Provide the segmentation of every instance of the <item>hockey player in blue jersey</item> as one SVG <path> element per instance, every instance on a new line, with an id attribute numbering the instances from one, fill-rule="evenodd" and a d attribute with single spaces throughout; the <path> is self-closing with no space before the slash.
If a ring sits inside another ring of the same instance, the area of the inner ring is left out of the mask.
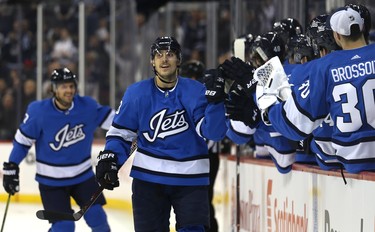
<path id="1" fill-rule="evenodd" d="M 284 137 L 271 126 L 268 126 L 263 123 L 256 123 L 258 117 L 250 111 L 248 114 L 247 120 L 252 121 L 247 123 L 247 125 L 242 122 L 231 120 L 227 135 L 231 140 L 237 144 L 242 144 L 247 142 L 251 139 L 251 135 L 253 135 L 255 146 L 255 156 L 258 158 L 270 158 L 274 161 L 275 165 L 280 173 L 287 173 L 291 170 L 294 159 L 296 147 L 296 143 Z M 273 32 L 268 32 L 256 37 L 251 46 L 251 54 L 250 61 L 254 67 L 258 67 L 272 57 L 277 56 L 283 59 L 285 55 L 284 44 L 278 35 Z M 250 70 L 250 65 L 235 58 L 225 61 L 221 66 L 225 72 L 225 76 L 235 81 L 235 83 L 239 84 L 248 97 L 255 98 L 253 91 L 255 89 L 256 83 Z M 245 70 L 247 65 L 249 70 L 246 74 L 245 72 L 239 72 L 239 70 Z M 237 86 L 233 86 L 232 90 L 239 92 L 241 91 L 235 90 Z M 229 95 L 232 97 L 236 95 L 231 91 Z M 251 101 L 247 101 L 247 104 L 252 106 Z M 253 116 L 255 120 L 252 120 Z"/>
<path id="2" fill-rule="evenodd" d="M 104 129 L 109 129 L 115 112 L 109 107 L 100 105 L 90 97 L 82 97 L 77 94 L 77 83 L 76 76 L 66 68 L 54 70 L 51 76 L 53 98 L 33 102 L 29 104 L 25 117 L 15 135 L 13 142 L 13 148 L 10 154 L 8 162 L 4 162 L 3 169 L 4 173 L 3 180 L 3 185 L 6 192 L 13 195 L 19 191 L 19 165 L 26 156 L 31 146 L 35 143 L 36 155 L 36 180 L 39 184 L 39 188 L 42 201 L 45 210 L 67 213 L 73 213 L 70 198 L 74 199 L 79 206 L 85 205 L 98 187 L 92 167 L 91 148 L 96 128 L 100 126 Z M 83 217 L 92 231 L 101 232 L 110 231 L 106 214 L 102 206 L 105 202 L 105 198 L 101 195 L 96 202 Z M 51 225 L 50 231 L 73 232 L 75 228 L 74 221 L 50 221 Z"/>
<path id="3" fill-rule="evenodd" d="M 200 82 L 179 76 L 178 74 L 182 53 L 181 48 L 177 40 L 172 37 L 158 37 L 151 46 L 151 63 L 155 76 L 131 85 L 125 92 L 111 127 L 107 133 L 105 148 L 99 155 L 96 170 L 96 177 L 99 183 L 108 190 L 119 186 L 118 175 L 118 169 L 129 158 L 132 141 L 136 140 L 138 147 L 134 154 L 134 159 L 130 174 L 133 178 L 132 187 L 132 201 L 135 231 L 169 231 L 169 220 L 172 207 L 176 217 L 176 230 L 180 232 L 202 232 L 209 227 L 209 205 L 208 196 L 209 174 L 209 160 L 206 139 L 218 141 L 224 138 L 226 131 L 224 102 L 225 96 L 224 87 L 225 83 L 218 70 L 204 77 L 205 86 Z"/>
<path id="4" fill-rule="evenodd" d="M 358 12 L 350 8 L 346 8 L 335 12 L 330 18 L 330 23 L 336 43 L 344 50 L 333 52 L 319 59 L 309 72 L 308 79 L 297 88 L 293 88 L 290 96 L 285 98 L 285 102 L 277 105 L 277 98 L 266 93 L 264 99 L 268 98 L 267 102 L 262 101 L 262 97 L 258 99 L 258 104 L 274 127 L 282 133 L 287 133 L 289 137 L 297 140 L 307 137 L 312 131 L 318 127 L 329 114 L 333 122 L 332 143 L 336 156 L 348 172 L 355 173 L 366 170 L 375 170 L 375 157 L 373 152 L 375 145 L 373 138 L 375 134 L 374 116 L 371 112 L 374 101 L 374 83 L 375 76 L 374 53 L 375 45 L 367 45 L 363 33 L 364 21 Z M 281 75 L 274 77 L 280 79 L 269 86 L 269 92 L 275 92 L 280 95 L 280 87 L 284 88 L 287 85 Z"/>
<path id="5" fill-rule="evenodd" d="M 310 61 L 315 58 L 313 49 L 309 41 L 307 36 L 303 34 L 299 34 L 292 39 L 289 44 L 292 45 L 288 48 L 292 49 L 291 55 L 294 60 L 295 66 L 289 75 L 285 69 L 285 64 L 284 69 L 288 77 L 289 82 L 293 85 L 303 81 L 301 77 L 304 74 L 306 65 L 300 65 Z M 310 147 L 310 143 L 312 139 L 312 136 L 310 136 L 303 140 L 299 141 L 296 149 L 295 162 L 299 163 L 303 163 L 316 164 L 316 160 L 315 156 L 311 151 Z"/>
<path id="6" fill-rule="evenodd" d="M 302 140 L 301 149 L 297 150 L 296 158 L 296 162 L 312 162 L 316 161 L 322 169 L 326 170 L 335 169 L 339 169 L 343 166 L 337 161 L 331 140 L 332 130 L 333 124 L 328 115 L 327 118 L 313 131 L 312 135 L 309 135 L 307 139 Z M 326 25 L 329 15 L 323 14 L 312 19 L 309 24 L 306 30 L 306 36 L 313 49 L 315 57 L 322 57 L 334 51 L 342 49 L 336 44 L 334 39 L 332 29 Z M 288 81 L 297 88 L 308 79 L 309 70 L 318 60 L 307 62 L 301 62 L 302 64 L 296 67 L 293 71 Z"/>

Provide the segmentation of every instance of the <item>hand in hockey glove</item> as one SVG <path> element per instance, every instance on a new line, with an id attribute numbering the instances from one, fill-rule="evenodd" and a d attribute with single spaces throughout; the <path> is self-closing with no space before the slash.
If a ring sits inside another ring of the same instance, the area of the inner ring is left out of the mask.
<path id="1" fill-rule="evenodd" d="M 210 70 L 206 70 L 203 80 L 204 85 L 206 86 L 206 90 L 205 94 L 207 99 L 209 103 L 216 103 L 224 101 L 226 95 L 224 90 L 225 86 L 225 80 L 222 76 L 222 73 L 220 69 L 208 69 Z"/>
<path id="2" fill-rule="evenodd" d="M 19 192 L 19 166 L 16 164 L 12 162 L 6 163 L 8 162 L 4 162 L 3 165 L 3 186 L 6 192 L 12 195 L 13 195 L 17 192 Z"/>
<path id="3" fill-rule="evenodd" d="M 254 73 L 254 77 L 258 82 L 256 90 L 258 108 L 262 110 L 267 110 L 271 105 L 276 104 L 280 101 L 285 101 L 291 94 L 291 85 L 289 84 L 287 75 L 286 75 L 281 62 L 277 56 L 272 58 L 263 65 L 256 69 Z"/>
<path id="4" fill-rule="evenodd" d="M 225 103 L 226 112 L 229 118 L 238 121 L 242 121 L 246 125 L 252 128 L 257 127 L 261 119 L 260 112 L 255 103 L 252 97 L 248 97 L 241 86 L 234 81 L 230 89 L 229 96 L 226 100 Z"/>
<path id="5" fill-rule="evenodd" d="M 310 135 L 308 137 L 303 140 L 297 141 L 296 140 L 297 145 L 296 150 L 297 151 L 301 153 L 307 154 L 311 154 L 313 153 L 310 147 L 311 147 L 311 144 L 313 137 L 314 136 Z"/>
<path id="6" fill-rule="evenodd" d="M 250 65 L 247 63 L 236 57 L 232 57 L 231 60 L 227 60 L 222 64 L 220 66 L 224 73 L 224 76 L 228 78 L 237 82 L 244 90 L 246 94 L 250 97 L 253 93 L 255 91 L 256 85 L 256 80 L 253 79 L 253 73 L 255 69 Z"/>
<path id="7" fill-rule="evenodd" d="M 113 152 L 104 150 L 106 151 L 101 151 L 97 158 L 98 162 L 98 163 L 96 167 L 96 179 L 98 183 L 106 189 L 111 190 L 115 189 L 114 188 L 119 186 L 118 171 L 117 161 L 117 157 Z"/>

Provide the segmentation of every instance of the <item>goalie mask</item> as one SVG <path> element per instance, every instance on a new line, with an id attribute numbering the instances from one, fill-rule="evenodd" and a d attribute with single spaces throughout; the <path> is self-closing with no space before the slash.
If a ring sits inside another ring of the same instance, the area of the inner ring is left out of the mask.
<path id="1" fill-rule="evenodd" d="M 307 38 L 309 42 L 313 48 L 315 56 L 319 56 L 321 48 L 322 49 L 326 49 L 329 54 L 332 51 L 338 50 L 342 50 L 341 49 L 334 40 L 333 33 L 332 29 L 328 26 L 327 21 L 329 17 L 329 15 L 327 14 L 323 14 L 318 16 L 311 20 L 309 26 L 307 27 L 306 34 Z"/>
<path id="2" fill-rule="evenodd" d="M 52 90 L 54 93 L 56 89 L 58 84 L 70 82 L 73 82 L 76 88 L 77 88 L 77 80 L 76 75 L 75 75 L 67 68 L 62 68 L 60 69 L 55 69 L 52 73 L 50 78 L 52 86 Z"/>
<path id="3" fill-rule="evenodd" d="M 284 62 L 285 56 L 285 45 L 282 40 L 278 35 L 277 33 L 273 32 L 269 32 L 264 34 L 263 34 L 256 37 L 251 47 L 251 51 L 250 60 L 252 64 L 254 67 L 258 67 L 263 64 L 269 60 L 273 57 L 278 56 L 281 62 Z"/>
<path id="4" fill-rule="evenodd" d="M 156 53 L 162 50 L 165 50 L 174 52 L 179 60 L 181 61 L 182 59 L 181 47 L 180 45 L 174 37 L 158 37 L 154 42 L 151 47 L 151 60 L 153 60 Z"/>

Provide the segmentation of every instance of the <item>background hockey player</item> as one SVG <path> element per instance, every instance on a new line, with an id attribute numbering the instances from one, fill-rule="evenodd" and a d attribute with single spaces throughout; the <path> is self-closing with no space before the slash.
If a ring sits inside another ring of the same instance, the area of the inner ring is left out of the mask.
<path id="1" fill-rule="evenodd" d="M 104 129 L 108 129 L 115 113 L 110 107 L 100 105 L 90 97 L 82 97 L 77 94 L 77 78 L 70 70 L 64 68 L 54 70 L 51 77 L 53 97 L 40 101 L 35 101 L 29 104 L 25 117 L 14 137 L 13 146 L 8 162 L 4 162 L 3 171 L 4 171 L 3 184 L 5 191 L 12 195 L 19 191 L 19 165 L 26 156 L 31 146 L 35 143 L 36 155 L 36 180 L 39 184 L 39 188 L 42 201 L 45 210 L 67 213 L 73 213 L 71 202 L 71 196 L 78 205 L 82 206 L 89 202 L 91 196 L 98 188 L 92 167 L 91 150 L 95 130 L 99 126 Z M 102 194 L 84 216 L 85 221 L 92 230 L 98 232 L 105 232 L 110 231 L 106 214 L 102 206 L 106 202 Z M 74 221 L 52 221 L 51 231 L 72 232 L 76 229 Z"/>

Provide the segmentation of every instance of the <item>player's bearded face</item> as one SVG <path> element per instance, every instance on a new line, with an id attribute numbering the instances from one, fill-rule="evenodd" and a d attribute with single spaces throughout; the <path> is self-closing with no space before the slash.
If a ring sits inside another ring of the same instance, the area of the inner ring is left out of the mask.
<path id="1" fill-rule="evenodd" d="M 75 95 L 76 91 L 76 87 L 74 83 L 70 82 L 66 83 L 62 83 L 57 85 L 55 92 L 55 97 L 60 105 L 64 107 L 70 107 L 72 103 L 74 95 Z"/>
<path id="2" fill-rule="evenodd" d="M 154 57 L 154 65 L 157 72 L 157 73 L 165 79 L 171 81 L 175 79 L 176 79 L 177 69 L 177 67 L 180 62 L 176 55 L 173 51 L 163 50 L 159 51 L 157 51 Z"/>

